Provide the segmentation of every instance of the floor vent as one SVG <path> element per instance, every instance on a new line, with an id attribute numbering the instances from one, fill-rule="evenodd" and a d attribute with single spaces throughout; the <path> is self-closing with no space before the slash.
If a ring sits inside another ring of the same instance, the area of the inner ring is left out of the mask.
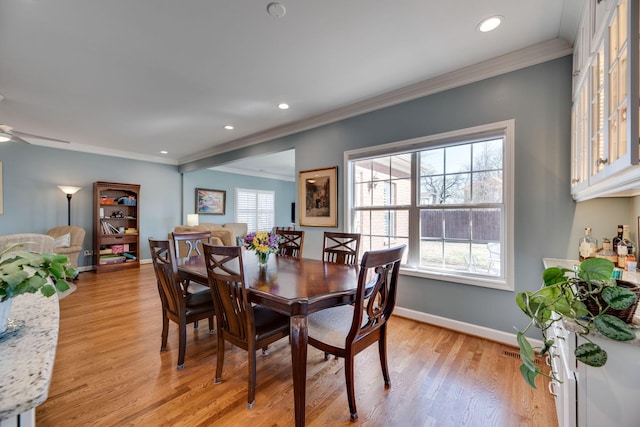
<path id="1" fill-rule="evenodd" d="M 508 350 L 504 350 L 503 352 L 503 356 L 505 356 L 517 359 L 521 359 L 519 352 L 515 351 Z M 539 365 L 540 365 L 540 360 L 536 359 L 534 360 L 534 364 Z"/>

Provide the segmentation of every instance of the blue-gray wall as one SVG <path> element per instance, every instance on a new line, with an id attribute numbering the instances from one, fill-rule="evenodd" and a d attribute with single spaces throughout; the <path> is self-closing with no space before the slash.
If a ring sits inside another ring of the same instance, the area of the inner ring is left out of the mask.
<path id="1" fill-rule="evenodd" d="M 226 191 L 226 204 L 225 215 L 208 215 L 202 214 L 198 217 L 200 222 L 219 223 L 221 224 L 235 222 L 235 188 L 275 191 L 275 226 L 289 226 L 291 222 L 291 205 L 295 200 L 295 183 L 286 181 L 253 177 L 239 174 L 225 173 L 206 169 L 183 174 L 183 185 L 183 223 L 186 223 L 187 214 L 195 213 L 195 188 L 202 188 Z"/>
<path id="2" fill-rule="evenodd" d="M 524 327 L 525 318 L 516 307 L 514 300 L 516 291 L 537 289 L 541 283 L 542 257 L 575 258 L 578 238 L 585 226 L 592 226 L 596 237 L 613 236 L 618 223 L 635 224 L 638 202 L 627 198 L 597 200 L 575 204 L 570 195 L 570 149 L 571 57 L 566 57 L 458 88 L 220 156 L 212 162 L 218 163 L 251 154 L 295 148 L 297 171 L 339 165 L 339 229 L 343 229 L 343 151 L 515 118 L 515 292 L 504 291 L 405 276 L 401 276 L 398 306 L 506 332 L 513 332 L 513 326 Z M 56 185 L 63 184 L 84 187 L 72 200 L 72 222 L 85 228 L 88 233 L 85 247 L 91 249 L 92 209 L 92 182 L 99 180 L 141 184 L 141 238 L 163 236 L 194 210 L 194 189 L 198 187 L 227 190 L 227 216 L 211 216 L 213 222 L 233 222 L 233 187 L 277 189 L 278 223 L 289 223 L 290 201 L 297 199 L 294 184 L 241 176 L 194 171 L 195 167 L 211 166 L 211 158 L 180 167 L 185 171 L 184 180 L 176 167 L 18 144 L 0 145 L 0 159 L 4 167 L 4 213 L 0 218 L 0 234 L 23 232 L 45 232 L 48 228 L 66 223 L 66 198 Z M 304 256 L 319 258 L 323 229 L 306 227 Z"/>

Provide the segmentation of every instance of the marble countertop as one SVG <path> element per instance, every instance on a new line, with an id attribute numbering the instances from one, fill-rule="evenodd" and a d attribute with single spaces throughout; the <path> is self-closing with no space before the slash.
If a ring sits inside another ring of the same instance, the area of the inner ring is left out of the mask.
<path id="1" fill-rule="evenodd" d="M 0 339 L 0 420 L 12 417 L 36 407 L 47 399 L 54 362 L 58 337 L 59 307 L 57 295 L 47 298 L 39 294 L 26 294 L 13 298 L 9 319 L 11 323 L 7 331 Z"/>
<path id="2" fill-rule="evenodd" d="M 545 268 L 554 267 L 558 267 L 573 270 L 573 267 L 581 263 L 577 260 L 572 260 L 548 258 L 544 258 L 543 263 Z M 638 271 L 632 272 L 624 271 L 621 280 L 636 284 L 640 284 L 640 272 Z M 567 329 L 573 332 L 579 332 L 581 328 L 573 322 L 565 321 L 565 325 Z M 623 342 L 630 344 L 640 346 L 640 331 L 636 331 L 636 338 L 633 340 Z M 637 309 L 634 315 L 633 325 L 640 325 L 640 310 Z M 593 336 L 600 336 L 600 334 L 596 331 L 592 331 Z"/>

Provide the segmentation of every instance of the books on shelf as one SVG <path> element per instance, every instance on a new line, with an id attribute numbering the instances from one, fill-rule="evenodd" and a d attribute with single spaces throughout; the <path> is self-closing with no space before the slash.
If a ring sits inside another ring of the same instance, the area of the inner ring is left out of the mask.
<path id="1" fill-rule="evenodd" d="M 118 229 L 110 223 L 106 221 L 102 221 L 101 224 L 102 234 L 121 234 Z"/>

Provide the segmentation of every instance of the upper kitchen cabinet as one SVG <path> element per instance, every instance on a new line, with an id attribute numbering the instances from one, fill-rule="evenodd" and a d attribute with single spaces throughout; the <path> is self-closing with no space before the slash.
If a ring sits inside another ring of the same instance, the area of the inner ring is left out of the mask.
<path id="1" fill-rule="evenodd" d="M 639 36 L 638 27 L 639 17 L 638 0 L 592 0 L 584 13 L 574 49 L 580 58 L 574 58 L 574 81 L 572 119 L 572 167 L 571 188 L 574 199 L 578 201 L 607 196 L 627 196 L 640 194 L 639 138 L 638 127 L 639 113 L 638 109 L 639 85 L 638 67 L 640 56 L 638 41 Z M 588 50 L 584 45 L 589 38 Z M 585 52 L 590 52 L 586 59 Z"/>

